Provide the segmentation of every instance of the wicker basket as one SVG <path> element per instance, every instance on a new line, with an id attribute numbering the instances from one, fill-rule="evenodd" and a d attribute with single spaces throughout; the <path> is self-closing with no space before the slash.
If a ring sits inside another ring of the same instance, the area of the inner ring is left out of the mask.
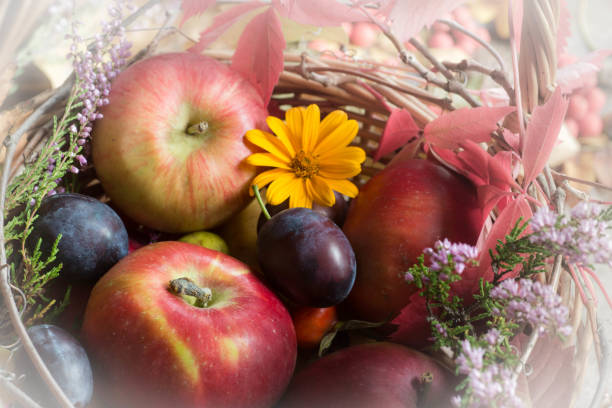
<path id="1" fill-rule="evenodd" d="M 272 99 L 280 109 L 317 103 L 324 114 L 335 109 L 343 109 L 361 125 L 356 143 L 364 149 L 368 157 L 357 182 L 362 183 L 379 171 L 393 158 L 393 153 L 375 162 L 372 158 L 378 147 L 378 141 L 389 115 L 389 107 L 403 108 L 409 111 L 421 127 L 437 117 L 429 106 L 436 104 L 448 108 L 448 100 L 433 98 L 421 85 L 423 81 L 413 66 L 391 67 L 375 70 L 369 62 L 320 56 L 286 54 L 284 68 Z M 556 61 L 554 33 L 558 24 L 559 12 L 558 0 L 536 0 L 525 3 L 521 58 L 519 64 L 522 81 L 522 95 L 520 107 L 529 112 L 548 97 L 554 83 Z M 570 310 L 573 332 L 569 340 L 575 348 L 576 377 L 574 382 L 579 385 L 584 377 L 587 358 L 594 352 L 600 362 L 599 386 L 591 404 L 592 408 L 601 406 L 607 361 L 606 344 L 600 331 L 596 331 L 596 312 L 592 304 L 583 304 L 569 273 L 563 273 L 558 261 L 556 267 L 551 269 L 544 279 L 556 287 Z M 63 104 L 72 85 L 68 82 L 60 88 L 37 96 L 25 104 L 31 105 L 30 113 L 18 129 L 7 137 L 3 176 L 0 191 L 0 201 L 4 201 L 7 181 L 24 165 L 24 161 L 37 150 L 48 135 L 50 118 Z M 3 267 L 0 271 L 1 293 L 16 333 L 45 379 L 49 379 L 49 374 L 34 350 L 20 321 L 15 298 L 19 293 L 9 284 L 7 268 Z M 0 389 L 10 394 L 25 407 L 39 407 L 8 380 L 0 372 Z M 80 172 L 88 195 L 103 197 L 101 186 L 95 179 L 95 173 L 91 170 Z M 550 174 L 543 176 L 544 190 L 551 198 L 559 190 Z M 224 62 L 230 58 L 231 52 L 208 52 L 212 56 Z M 535 335 L 523 351 L 529 353 L 538 339 Z M 489 147 L 490 151 L 502 150 L 505 146 L 493 142 Z M 7 262 L 4 247 L 0 253 L 0 263 L 4 266 Z M 498 77 L 503 85 L 509 86 L 503 75 Z M 64 399 L 62 406 L 67 408 L 72 406 Z M 579 392 L 578 385 L 574 393 L 574 400 Z"/>

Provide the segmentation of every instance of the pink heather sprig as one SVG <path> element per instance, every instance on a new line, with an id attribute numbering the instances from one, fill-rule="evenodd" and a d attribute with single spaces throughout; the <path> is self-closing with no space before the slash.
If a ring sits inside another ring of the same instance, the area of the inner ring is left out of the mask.
<path id="1" fill-rule="evenodd" d="M 464 243 L 452 243 L 446 238 L 442 241 L 439 240 L 435 243 L 433 248 L 427 248 L 424 250 L 424 254 L 430 256 L 430 269 L 434 271 L 440 272 L 447 268 L 461 274 L 465 269 L 466 265 L 473 264 L 477 258 L 478 254 L 477 248 Z"/>
<path id="2" fill-rule="evenodd" d="M 562 254 L 570 264 L 589 265 L 593 263 L 598 263 L 612 265 L 612 238 L 609 233 L 609 225 L 608 220 L 602 218 L 606 210 L 604 206 L 586 202 L 581 202 L 573 208 L 568 216 L 564 214 L 558 214 L 545 206 L 538 209 L 531 219 L 530 224 L 532 229 L 532 233 L 529 238 L 530 242 L 543 246 L 555 253 Z"/>
<path id="3" fill-rule="evenodd" d="M 83 109 L 76 115 L 80 125 L 80 130 L 74 126 L 70 128 L 71 133 L 78 137 L 78 145 L 82 146 L 86 144 L 92 130 L 91 125 L 96 119 L 101 119 L 102 115 L 98 110 L 103 106 L 109 103 L 109 97 L 112 81 L 126 64 L 130 53 L 131 44 L 126 40 L 125 29 L 122 25 L 123 15 L 123 2 L 117 1 L 107 9 L 111 20 L 102 24 L 102 32 L 96 35 L 92 43 L 88 45 L 78 34 L 74 26 L 72 35 L 67 36 L 73 41 L 68 56 L 72 61 L 77 80 L 77 86 L 80 91 L 79 98 L 83 105 Z M 77 159 L 81 166 L 86 165 L 85 157 Z"/>
<path id="4" fill-rule="evenodd" d="M 454 407 L 478 408 L 493 407 L 516 408 L 525 406 L 516 394 L 517 381 L 513 374 L 513 370 L 502 362 L 487 362 L 486 355 L 494 355 L 494 346 L 487 348 L 472 344 L 468 339 L 462 341 L 460 351 L 455 360 L 458 372 L 466 376 L 467 385 L 466 392 L 463 396 L 454 396 L 451 401 Z M 493 335 L 484 337 L 495 337 Z"/>
<path id="5" fill-rule="evenodd" d="M 490 291 L 491 298 L 503 303 L 503 310 L 496 309 L 492 312 L 497 315 L 503 315 L 508 319 L 520 324 L 527 323 L 541 333 L 545 332 L 556 333 L 566 336 L 570 334 L 572 328 L 567 324 L 569 313 L 568 309 L 563 303 L 561 297 L 553 291 L 552 286 L 528 279 L 515 280 L 511 279 L 506 279 Z"/>

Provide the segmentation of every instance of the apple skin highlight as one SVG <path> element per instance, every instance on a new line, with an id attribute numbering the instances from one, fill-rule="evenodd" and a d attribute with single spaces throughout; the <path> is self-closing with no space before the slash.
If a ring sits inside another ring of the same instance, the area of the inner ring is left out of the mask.
<path id="1" fill-rule="evenodd" d="M 137 222 L 160 231 L 180 233 L 213 228 L 244 208 L 250 200 L 248 192 L 249 185 L 256 173 L 256 168 L 243 162 L 253 151 L 244 138 L 246 131 L 255 128 L 265 128 L 266 110 L 260 95 L 242 76 L 216 60 L 191 53 L 171 53 L 153 57 L 134 64 L 115 79 L 109 98 L 113 102 L 102 109 L 103 119 L 96 122 L 92 138 L 92 153 L 96 171 L 105 191 L 119 208 Z M 198 134 L 196 127 L 203 121 L 206 128 Z"/>
<path id="2" fill-rule="evenodd" d="M 209 407 L 269 407 L 280 397 L 293 373 L 297 355 L 296 335 L 290 315 L 280 300 L 255 277 L 246 265 L 225 254 L 192 244 L 168 241 L 149 245 L 134 251 L 115 266 L 96 284 L 89 299 L 82 329 L 83 341 L 91 357 L 97 384 L 104 384 L 103 399 L 117 398 L 122 402 L 110 401 L 107 406 L 165 408 L 174 406 L 184 408 Z M 169 291 L 169 281 L 187 277 L 199 287 L 211 289 L 212 298 L 206 307 L 195 306 L 183 297 Z"/>

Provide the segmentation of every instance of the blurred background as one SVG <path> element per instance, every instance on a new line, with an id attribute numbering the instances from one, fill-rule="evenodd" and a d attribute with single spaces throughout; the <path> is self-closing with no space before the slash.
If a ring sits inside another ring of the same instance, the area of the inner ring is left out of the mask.
<path id="1" fill-rule="evenodd" d="M 42 92 L 59 86 L 73 70 L 69 57 L 71 41 L 65 35 L 76 32 L 83 38 L 92 38 L 100 29 L 102 22 L 108 20 L 107 8 L 113 3 L 109 0 L 0 0 L 0 134 L 5 138 L 12 124 L 10 113 L 17 105 Z M 589 74 L 584 86 L 572 94 L 563 134 L 551 160 L 552 166 L 568 175 L 612 188 L 612 57 L 607 57 L 598 73 Z M 300 25 L 283 20 L 283 28 L 290 51 L 330 54 L 340 58 L 369 60 L 394 66 L 400 63 L 391 45 L 371 23 L 348 24 L 342 27 L 324 28 Z M 170 36 L 162 36 L 159 51 L 190 48 L 216 15 L 237 1 L 221 2 L 202 15 L 188 21 L 179 29 L 180 15 L 180 0 L 163 0 L 143 14 L 127 31 L 133 54 L 145 46 L 163 25 Z M 612 0 L 567 0 L 571 33 L 565 53 L 559 57 L 559 68 L 586 57 L 596 49 L 612 49 L 612 31 L 610 27 Z M 510 56 L 508 44 L 507 2 L 503 0 L 470 0 L 447 16 L 484 39 L 500 52 L 510 67 Z M 440 60 L 454 61 L 471 58 L 492 66 L 492 57 L 474 40 L 443 25 L 436 25 L 422 35 L 422 40 Z M 247 14 L 213 44 L 211 49 L 230 50 L 235 47 L 239 34 L 251 15 Z M 577 407 L 585 406 L 594 389 L 598 363 L 593 357 L 584 382 L 584 401 L 577 401 Z M 612 311 L 598 291 L 600 318 L 609 335 L 612 339 Z M 612 201 L 611 191 L 574 182 L 574 187 L 600 200 Z M 612 269 L 599 266 L 598 273 L 607 288 L 612 291 Z M 478 89 L 494 85 L 483 81 L 483 76 L 465 78 L 471 88 Z M 146 3 L 141 0 L 129 2 L 134 8 Z M 608 381 L 608 392 L 612 394 L 612 377 Z M 612 406 L 612 400 L 608 395 L 607 406 Z"/>

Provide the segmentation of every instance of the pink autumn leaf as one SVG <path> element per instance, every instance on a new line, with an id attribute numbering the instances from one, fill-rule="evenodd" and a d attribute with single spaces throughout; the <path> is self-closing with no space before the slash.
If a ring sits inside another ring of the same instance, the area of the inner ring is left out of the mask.
<path id="1" fill-rule="evenodd" d="M 202 13 L 211 6 L 215 4 L 217 0 L 182 0 L 181 7 L 181 11 L 184 13 L 179 24 L 179 27 L 183 25 L 187 20 L 194 16 Z"/>
<path id="2" fill-rule="evenodd" d="M 419 33 L 425 27 L 430 25 L 445 14 L 450 12 L 465 2 L 465 0 L 430 0 L 426 1 L 420 0 L 398 0 L 388 16 L 391 21 L 391 29 L 401 42 L 405 42 Z"/>
<path id="3" fill-rule="evenodd" d="M 189 51 L 199 53 L 212 43 L 221 35 L 241 18 L 245 14 L 253 10 L 266 5 L 265 3 L 254 1 L 239 4 L 220 14 L 215 17 L 211 25 L 205 30 L 201 32 L 198 43 L 191 47 Z"/>
<path id="4" fill-rule="evenodd" d="M 231 67 L 250 81 L 258 90 L 266 106 L 269 101 L 275 86 L 283 69 L 284 58 L 283 54 L 286 44 L 282 33 L 280 20 L 272 7 L 254 17 L 245 28 L 240 38 L 235 52 L 232 59 Z"/>
<path id="5" fill-rule="evenodd" d="M 420 130 L 415 122 L 409 112 L 404 109 L 393 109 L 390 115 L 379 143 L 379 146 L 374 156 L 374 160 L 378 160 L 382 157 L 393 151 L 414 140 L 418 135 Z"/>
<path id="6" fill-rule="evenodd" d="M 336 0 L 272 0 L 273 7 L 278 11 L 280 15 L 302 24 L 321 26 L 338 26 L 345 22 L 363 21 L 367 20 L 367 16 L 357 9 L 344 4 Z"/>
<path id="7" fill-rule="evenodd" d="M 535 108 L 527 127 L 522 155 L 522 159 L 524 171 L 524 180 L 523 184 L 526 188 L 544 168 L 556 143 L 568 105 L 568 99 L 563 96 L 559 86 L 546 103 Z"/>
<path id="8" fill-rule="evenodd" d="M 523 222 L 530 219 L 532 215 L 531 209 L 526 199 L 522 196 L 518 196 L 510 201 L 504 208 L 494 222 L 492 228 L 484 239 L 479 239 L 480 244 L 479 251 L 479 263 L 477 276 L 481 276 L 488 280 L 493 279 L 493 272 L 491 266 L 490 250 L 494 251 L 498 240 L 504 240 L 505 236 L 509 234 L 521 217 Z M 472 286 L 478 283 L 473 281 Z"/>
<path id="9" fill-rule="evenodd" d="M 571 64 L 559 68 L 556 75 L 557 82 L 564 94 L 568 94 L 575 90 L 583 87 L 590 79 L 594 75 L 601 69 L 603 62 L 608 56 L 612 55 L 612 50 L 608 49 L 595 51 L 581 60 Z"/>
<path id="10" fill-rule="evenodd" d="M 426 142 L 442 148 L 454 149 L 463 141 L 472 141 L 478 143 L 489 141 L 493 131 L 497 129 L 497 122 L 516 108 L 507 106 L 505 107 L 486 107 L 464 108 L 444 114 L 426 125 L 424 130 L 424 134 Z"/>

